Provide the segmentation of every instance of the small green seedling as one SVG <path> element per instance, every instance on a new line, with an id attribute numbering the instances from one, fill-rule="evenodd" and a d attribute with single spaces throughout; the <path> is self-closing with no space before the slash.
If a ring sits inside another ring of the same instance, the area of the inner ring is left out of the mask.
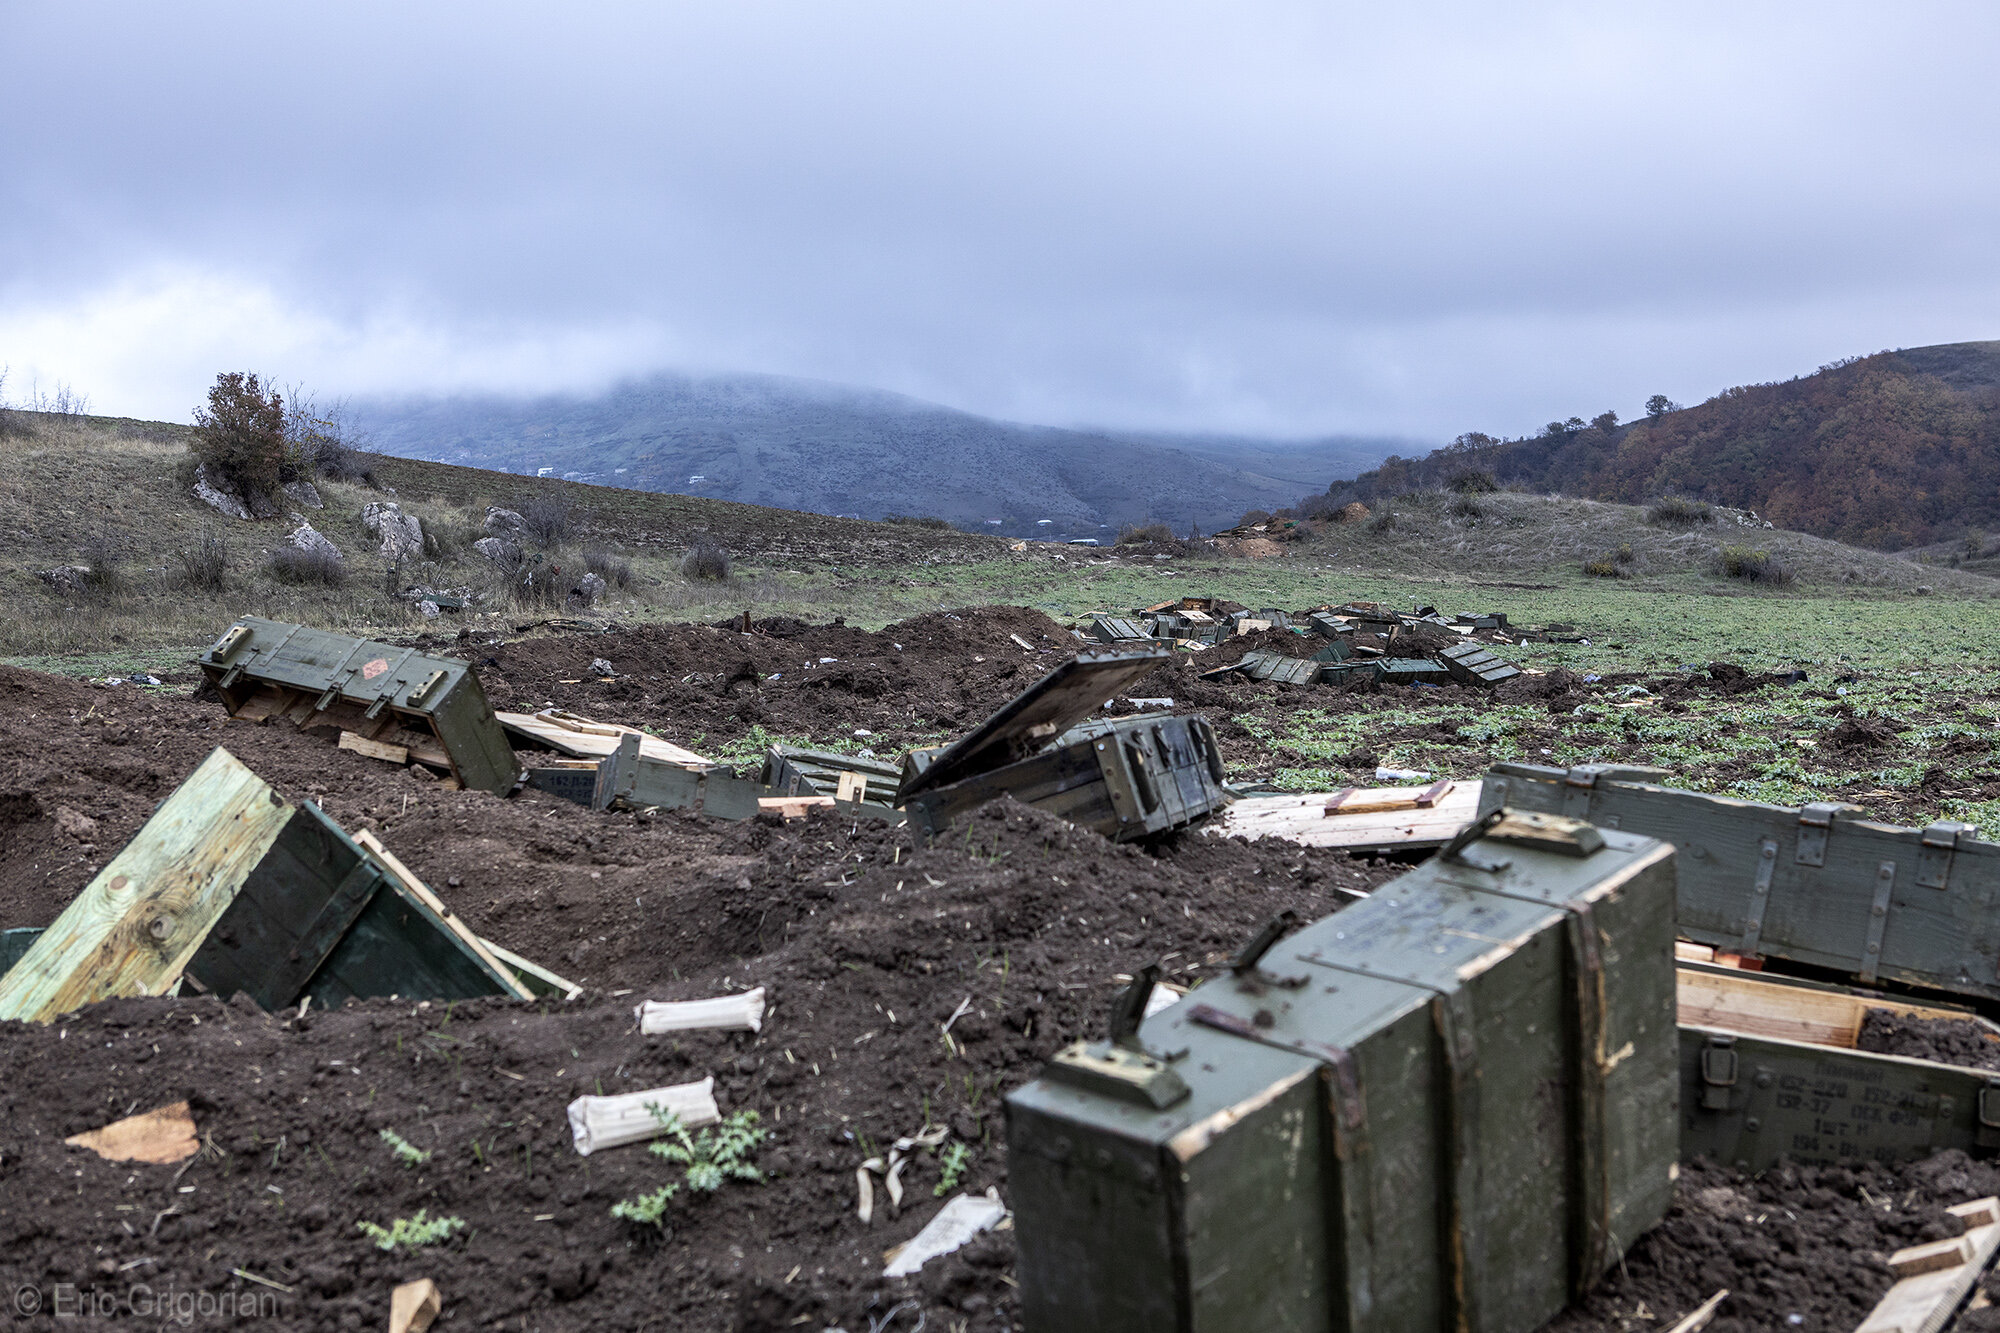
<path id="1" fill-rule="evenodd" d="M 714 1128 L 691 1134 L 677 1115 L 649 1102 L 648 1107 L 670 1138 L 651 1144 L 650 1152 L 684 1166 L 686 1183 L 693 1191 L 705 1193 L 717 1191 L 730 1179 L 762 1183 L 766 1177 L 750 1160 L 769 1133 L 756 1127 L 760 1115 L 753 1109 L 735 1112 Z"/>
<path id="2" fill-rule="evenodd" d="M 670 1183 L 651 1193 L 616 1202 L 609 1211 L 613 1217 L 623 1220 L 652 1226 L 664 1232 L 664 1219 L 669 1198 L 678 1191 L 679 1185 Z"/>
<path id="3" fill-rule="evenodd" d="M 454 1217 L 428 1219 L 427 1210 L 419 1209 L 412 1217 L 396 1219 L 388 1229 L 364 1220 L 357 1222 L 357 1226 L 380 1250 L 412 1249 L 433 1244 L 443 1240 L 466 1225 L 462 1218 Z"/>
<path id="4" fill-rule="evenodd" d="M 412 1167 L 420 1165 L 430 1160 L 433 1155 L 430 1151 L 420 1150 L 393 1130 L 385 1129 L 379 1133 L 380 1139 L 390 1146 L 396 1158 L 405 1165 Z"/>
<path id="5" fill-rule="evenodd" d="M 963 1142 L 953 1142 L 944 1148 L 939 1155 L 940 1179 L 934 1190 L 934 1196 L 942 1196 L 957 1188 L 961 1182 L 971 1158 L 971 1150 Z"/>

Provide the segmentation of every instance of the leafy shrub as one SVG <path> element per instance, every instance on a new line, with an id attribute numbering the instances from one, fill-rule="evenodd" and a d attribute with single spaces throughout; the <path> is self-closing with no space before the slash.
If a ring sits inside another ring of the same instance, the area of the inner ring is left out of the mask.
<path id="1" fill-rule="evenodd" d="M 949 530 L 952 526 L 950 522 L 942 518 L 934 516 L 921 516 L 896 514 L 887 516 L 880 521 L 889 524 L 943 530 Z"/>
<path id="2" fill-rule="evenodd" d="M 1461 493 L 1449 505 L 1447 511 L 1453 517 L 1472 520 L 1480 519 L 1487 516 L 1487 511 L 1470 493 Z"/>
<path id="3" fill-rule="evenodd" d="M 610 1210 L 612 1216 L 619 1219 L 652 1226 L 663 1231 L 668 1200 L 678 1191 L 679 1185 L 670 1183 L 650 1193 L 614 1203 Z"/>
<path id="4" fill-rule="evenodd" d="M 1794 572 L 1783 561 L 1772 556 L 1766 550 L 1731 544 L 1720 548 L 1717 554 L 1717 567 L 1725 576 L 1773 586 L 1788 586 L 1794 581 Z"/>
<path id="5" fill-rule="evenodd" d="M 766 1178 L 751 1159 L 769 1134 L 756 1126 L 761 1116 L 754 1109 L 734 1112 L 715 1127 L 691 1134 L 678 1116 L 655 1105 L 647 1107 L 661 1123 L 667 1137 L 650 1145 L 651 1153 L 683 1166 L 686 1185 L 695 1192 L 717 1192 L 729 1179 L 761 1184 Z"/>
<path id="6" fill-rule="evenodd" d="M 971 1152 L 966 1144 L 954 1141 L 942 1151 L 939 1158 L 940 1180 L 934 1188 L 934 1196 L 942 1196 L 957 1188 L 961 1182 L 970 1160 Z"/>
<path id="7" fill-rule="evenodd" d="M 722 581 L 729 578 L 732 567 L 731 557 L 725 549 L 704 535 L 696 540 L 680 563 L 680 572 L 687 579 L 705 581 Z"/>
<path id="8" fill-rule="evenodd" d="M 1583 571 L 1586 575 L 1594 577 L 1617 578 L 1625 576 L 1625 570 L 1614 554 L 1605 554 L 1588 559 L 1583 566 Z"/>
<path id="9" fill-rule="evenodd" d="M 182 587 L 192 591 L 219 593 L 225 588 L 228 559 L 227 545 L 222 537 L 210 528 L 191 546 L 178 548 L 175 553 L 179 569 L 179 581 Z"/>
<path id="10" fill-rule="evenodd" d="M 411 1249 L 436 1243 L 445 1239 L 466 1225 L 461 1217 L 446 1217 L 429 1220 L 426 1209 L 419 1209 L 412 1217 L 395 1219 L 391 1227 L 385 1228 L 365 1220 L 357 1222 L 357 1227 L 381 1250 Z"/>
<path id="11" fill-rule="evenodd" d="M 296 585 L 342 586 L 346 582 L 347 571 L 343 560 L 324 551 L 309 551 L 290 546 L 281 546 L 272 552 L 265 565 L 266 573 L 281 582 Z"/>
<path id="12" fill-rule="evenodd" d="M 242 492 L 254 511 L 281 487 L 281 472 L 288 460 L 284 402 L 276 391 L 268 393 L 255 373 L 233 372 L 219 374 L 208 395 L 208 406 L 196 408 L 189 447 L 217 482 L 232 485 Z"/>
<path id="13" fill-rule="evenodd" d="M 122 590 L 126 583 L 123 566 L 125 557 L 124 549 L 107 536 L 100 534 L 88 540 L 82 549 L 82 562 L 86 568 L 82 578 L 85 591 L 101 596 L 109 596 Z"/>
<path id="14" fill-rule="evenodd" d="M 1483 470 L 1464 470 L 1452 477 L 1448 483 L 1449 489 L 1462 495 L 1469 495 L 1494 492 L 1499 489 L 1497 481 L 1491 472 Z"/>
<path id="15" fill-rule="evenodd" d="M 1622 543 L 1613 554 L 1614 561 L 1621 565 L 1629 565 L 1635 562 L 1636 556 L 1630 543 Z"/>
<path id="16" fill-rule="evenodd" d="M 1164 522 L 1155 521 L 1144 524 L 1127 526 L 1119 532 L 1116 545 L 1171 544 L 1177 539 L 1170 526 Z"/>
<path id="17" fill-rule="evenodd" d="M 522 518 L 528 535 L 536 544 L 546 549 L 552 549 L 570 538 L 574 533 L 577 517 L 569 501 L 559 495 L 536 494 L 515 506 Z"/>
<path id="18" fill-rule="evenodd" d="M 627 588 L 631 585 L 634 575 L 630 561 L 609 550 L 598 548 L 586 548 L 583 556 L 586 569 L 604 579 L 608 585 L 622 589 Z"/>
<path id="19" fill-rule="evenodd" d="M 1683 496 L 1669 495 L 1655 502 L 1649 509 L 1649 519 L 1654 523 L 1666 526 L 1692 527 L 1715 521 L 1714 509 L 1707 502 Z"/>

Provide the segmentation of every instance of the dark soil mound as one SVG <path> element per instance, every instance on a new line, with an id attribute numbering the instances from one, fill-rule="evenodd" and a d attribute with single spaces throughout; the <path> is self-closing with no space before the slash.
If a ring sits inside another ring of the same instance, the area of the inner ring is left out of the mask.
<path id="1" fill-rule="evenodd" d="M 1883 719 L 1847 716 L 1822 738 L 1822 745 L 1835 750 L 1881 750 L 1893 746 L 1898 738 L 1894 725 Z"/>
<path id="2" fill-rule="evenodd" d="M 1922 1059 L 1972 1068 L 2000 1070 L 2000 1042 L 1988 1037 L 1988 1029 L 1974 1020 L 1927 1019 L 1876 1008 L 1866 1013 L 1856 1044 L 1860 1050 Z"/>

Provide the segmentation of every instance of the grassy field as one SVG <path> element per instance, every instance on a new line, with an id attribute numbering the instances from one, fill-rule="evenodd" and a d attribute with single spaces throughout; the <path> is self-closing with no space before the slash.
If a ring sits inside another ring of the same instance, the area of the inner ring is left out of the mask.
<path id="1" fill-rule="evenodd" d="M 1306 705 L 1241 719 L 1272 751 L 1271 778 L 1302 790 L 1351 780 L 1338 758 L 1370 750 L 1384 763 L 1470 777 L 1500 757 L 1562 763 L 1634 758 L 1675 768 L 1689 785 L 1781 802 L 1870 793 L 1899 818 L 1956 817 L 2000 830 L 2000 773 L 1989 783 L 1964 753 L 1991 732 L 2000 709 L 2000 581 L 1759 527 L 1735 514 L 1693 529 L 1659 528 L 1633 507 L 1517 495 L 1478 496 L 1473 514 L 1453 496 L 1410 496 L 1387 507 L 1394 521 L 1336 525 L 1266 561 L 1225 558 L 1199 547 L 1162 559 L 1120 550 L 1034 546 L 1017 553 L 990 539 L 384 459 L 380 480 L 435 538 L 430 559 L 391 573 L 359 525 L 361 506 L 384 495 L 361 485 L 322 484 L 328 507 L 308 517 L 349 554 L 350 576 L 339 589 L 277 583 L 261 566 L 291 525 L 231 523 L 191 499 L 181 428 L 97 419 L 46 419 L 0 442 L 0 577 L 12 611 L 0 621 L 0 661 L 89 678 L 182 667 L 235 616 L 246 612 L 372 634 L 406 633 L 426 622 L 392 593 L 402 583 L 473 587 L 483 607 L 431 627 L 517 635 L 552 613 L 515 606 L 470 545 L 490 504 L 513 504 L 538 491 L 570 500 L 578 531 L 547 558 L 575 563 L 587 545 L 629 562 L 634 577 L 588 614 L 597 623 L 719 619 L 745 612 L 874 626 L 939 608 L 992 604 L 1032 605 L 1061 620 L 1199 593 L 1291 609 L 1357 598 L 1453 611 L 1504 610 L 1516 624 L 1568 623 L 1589 643 L 1524 645 L 1507 651 L 1522 666 L 1597 674 L 1682 672 L 1720 659 L 1754 670 L 1805 669 L 1811 686 L 1693 700 L 1676 712 L 1609 697 L 1557 718 L 1536 705 L 1442 704 L 1422 697 L 1354 712 Z M 1755 542 L 1794 569 L 1792 584 L 1774 589 L 1720 577 L 1713 553 L 1726 542 Z M 1877 762 L 1829 751 L 1824 735 L 1849 713 L 1900 727 L 1899 744 Z M 229 574 L 220 594 L 187 589 L 176 574 L 178 550 L 212 532 L 229 546 Z M 36 571 L 81 559 L 93 549 L 122 557 L 110 588 L 65 596 L 42 584 Z M 684 548 L 705 533 L 735 552 L 732 576 L 716 583 L 686 579 L 677 569 Z M 1627 546 L 1626 578 L 1586 577 L 1585 559 Z"/>

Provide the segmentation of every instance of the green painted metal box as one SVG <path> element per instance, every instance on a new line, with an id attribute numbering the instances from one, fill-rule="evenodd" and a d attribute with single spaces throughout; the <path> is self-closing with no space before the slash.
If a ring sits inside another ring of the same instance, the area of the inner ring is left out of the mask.
<path id="1" fill-rule="evenodd" d="M 1243 655 L 1238 664 L 1241 671 L 1255 679 L 1295 685 L 1310 685 L 1318 682 L 1321 674 L 1320 663 L 1316 660 L 1289 657 L 1270 652 L 1254 651 Z"/>
<path id="2" fill-rule="evenodd" d="M 1003 794 L 1048 811 L 1118 841 L 1132 841 L 1182 827 L 1222 807 L 1228 801 L 1219 746 L 1209 723 L 1198 716 L 1157 716 L 1093 722 L 1071 730 L 1039 754 L 944 786 L 926 787 L 905 798 L 904 809 L 913 823 L 934 834 L 965 813 Z"/>
<path id="3" fill-rule="evenodd" d="M 1585 1290 L 1668 1206 L 1677 1146 L 1672 847 L 1651 839 L 1524 815 L 1438 857 L 1344 911 L 1308 926 L 1141 1023 L 1122 1043 L 1076 1043 L 1006 1101 L 1023 1316 L 1029 1333 L 1428 1333 L 1432 1330 L 1526 1333 Z"/>
<path id="4" fill-rule="evenodd" d="M 305 729 L 325 728 L 353 732 L 366 740 L 403 747 L 413 759 L 449 769 L 463 786 L 503 794 L 513 789 L 520 767 L 471 667 L 463 661 L 426 656 L 410 649 L 259 617 L 241 617 L 222 635 L 196 663 L 216 688 L 232 718 L 260 721 L 283 718 Z"/>
<path id="5" fill-rule="evenodd" d="M 1548 767 L 1504 762 L 1494 766 L 1482 786 L 1481 809 L 1504 805 L 1556 812 L 1673 841 L 1679 848 L 1679 923 L 1682 936 L 1701 943 L 1845 974 L 1866 983 L 1888 981 L 1990 1001 L 2000 1000 L 2000 845 L 1979 839 L 1971 826 L 1945 820 L 1917 830 L 1867 820 L 1851 805 L 1778 806 L 1652 785 L 1664 770 L 1612 766 Z"/>
<path id="6" fill-rule="evenodd" d="M 772 745 L 767 754 L 760 780 L 777 795 L 837 795 L 843 775 L 857 775 L 865 782 L 863 802 L 892 808 L 902 776 L 902 766 L 885 760 L 785 745 Z"/>
<path id="7" fill-rule="evenodd" d="M 1520 676 L 1520 669 L 1501 659 L 1480 644 L 1468 641 L 1448 647 L 1438 654 L 1438 659 L 1451 675 L 1461 683 L 1491 688 L 1505 680 Z"/>
<path id="8" fill-rule="evenodd" d="M 1452 682 L 1453 676 L 1441 663 L 1428 659 L 1390 658 L 1377 663 L 1381 683 L 1385 685 L 1445 684 Z"/>

